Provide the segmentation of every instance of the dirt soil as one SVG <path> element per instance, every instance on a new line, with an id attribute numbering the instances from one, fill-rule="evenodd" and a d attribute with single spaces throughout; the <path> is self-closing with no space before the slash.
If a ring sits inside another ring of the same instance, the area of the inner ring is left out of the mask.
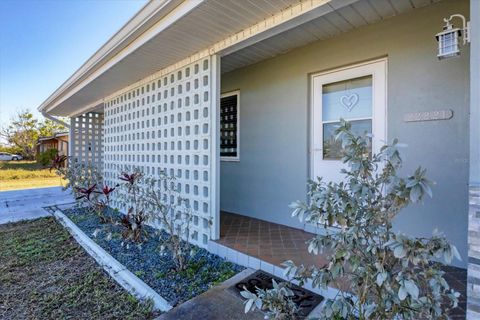
<path id="1" fill-rule="evenodd" d="M 32 221 L 0 225 L 0 319 L 151 319 L 159 315 L 151 313 L 151 304 L 139 302 L 110 278 L 96 263 L 53 218 L 43 218 Z"/>

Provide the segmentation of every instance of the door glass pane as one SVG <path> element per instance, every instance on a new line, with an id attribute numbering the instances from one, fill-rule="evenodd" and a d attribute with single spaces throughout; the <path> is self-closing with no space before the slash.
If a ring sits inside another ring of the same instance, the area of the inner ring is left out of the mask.
<path id="1" fill-rule="evenodd" d="M 342 118 L 346 120 L 358 118 L 368 118 L 372 116 L 372 75 L 328 84 L 322 86 L 322 115 L 323 121 L 336 121 Z"/>
<path id="2" fill-rule="evenodd" d="M 343 154 L 343 150 L 341 141 L 335 139 L 335 130 L 340 126 L 340 122 L 335 122 L 331 123 L 327 123 L 323 124 L 323 160 L 341 160 Z M 351 121 L 351 128 L 352 132 L 356 135 L 364 135 L 372 132 L 372 120 L 359 120 L 357 121 Z M 372 148 L 371 143 L 369 147 L 370 153 L 370 157 Z"/>

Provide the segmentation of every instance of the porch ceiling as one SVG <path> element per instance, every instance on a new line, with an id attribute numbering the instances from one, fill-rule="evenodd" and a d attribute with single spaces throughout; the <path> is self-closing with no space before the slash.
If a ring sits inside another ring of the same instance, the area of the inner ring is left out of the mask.
<path id="1" fill-rule="evenodd" d="M 163 0 L 150 2 L 135 16 L 74 74 L 40 106 L 39 110 L 53 115 L 68 116 L 100 106 L 101 99 L 125 87 L 196 53 L 256 23 L 299 3 L 300 0 L 182 0 Z"/>
<path id="2" fill-rule="evenodd" d="M 190 59 L 198 59 L 206 55 L 215 53 L 224 56 L 222 63 L 223 72 L 227 72 L 274 56 L 314 41 L 331 37 L 342 32 L 439 1 L 440 0 L 241 0 L 161 0 L 150 2 L 135 16 L 39 107 L 40 111 L 59 116 L 72 116 L 96 109 L 101 110 L 103 106 L 103 99 L 128 86 L 137 84 L 156 72 Z"/>
<path id="3" fill-rule="evenodd" d="M 374 23 L 409 11 L 418 8 L 430 5 L 442 0 L 362 0 L 343 7 L 294 28 L 223 57 L 221 68 L 223 73 L 229 72 L 242 67 L 260 62 L 261 61 L 287 52 L 291 50 L 319 40 L 323 40 L 365 25 Z"/>

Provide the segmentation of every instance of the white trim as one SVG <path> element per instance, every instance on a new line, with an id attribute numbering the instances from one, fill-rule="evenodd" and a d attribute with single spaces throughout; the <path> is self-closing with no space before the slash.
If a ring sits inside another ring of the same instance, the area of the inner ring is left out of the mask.
<path id="1" fill-rule="evenodd" d="M 317 178 L 316 158 L 317 154 L 323 147 L 321 139 L 322 132 L 322 128 L 317 128 L 315 118 L 321 117 L 321 111 L 315 107 L 315 101 L 321 98 L 321 92 L 317 92 L 316 87 L 320 84 L 315 82 L 320 81 L 320 77 L 326 79 L 320 83 L 324 83 L 340 81 L 336 77 L 338 73 L 344 73 L 346 78 L 354 78 L 369 75 L 373 76 L 372 88 L 374 99 L 374 104 L 372 108 L 372 132 L 377 134 L 372 138 L 372 152 L 378 153 L 387 140 L 387 79 L 388 81 L 387 72 L 388 58 L 382 58 L 347 66 L 318 73 L 311 74 L 310 81 L 311 94 L 310 101 L 310 129 L 309 135 L 310 139 L 309 148 L 309 157 L 310 163 L 309 167 L 310 173 L 309 175 L 312 180 Z M 381 105 L 376 105 L 376 100 Z M 380 96 L 375 98 L 375 94 Z"/>
<path id="2" fill-rule="evenodd" d="M 480 91 L 478 90 L 480 87 L 480 1 L 476 0 L 470 0 L 470 28 L 471 32 L 470 37 L 471 38 L 470 49 L 470 109 L 469 107 L 470 115 L 469 123 L 470 137 L 470 163 L 469 182 L 471 186 L 480 186 L 480 111 Z"/>
<path id="3" fill-rule="evenodd" d="M 211 130 L 210 135 L 211 153 L 210 157 L 211 161 L 211 184 L 210 188 L 211 192 L 211 215 L 213 215 L 213 231 L 211 234 L 210 239 L 216 240 L 220 238 L 220 156 L 220 93 L 220 82 L 221 72 L 220 57 L 214 54 L 211 59 L 210 80 L 211 78 L 211 109 L 210 113 L 211 115 L 210 126 Z"/>
<path id="4" fill-rule="evenodd" d="M 109 100 L 114 97 L 146 84 L 175 70 L 214 54 L 218 54 L 221 57 L 244 48 L 252 44 L 275 35 L 326 14 L 334 10 L 358 1 L 360 0 L 311 0 L 306 2 L 301 2 L 296 5 L 287 8 L 247 28 L 229 36 L 203 50 L 198 52 L 163 69 L 107 96 L 104 100 Z M 257 40 L 252 43 L 247 42 L 261 34 L 263 38 L 256 38 Z"/>
<path id="5" fill-rule="evenodd" d="M 153 1 L 150 2 L 141 10 L 100 49 L 78 70 L 59 88 L 44 102 L 37 109 L 48 112 L 52 109 L 66 100 L 79 91 L 95 79 L 147 42 L 155 36 L 165 30 L 177 21 L 190 12 L 203 2 L 203 0 L 195 0 L 185 1 L 172 9 L 171 6 L 176 5 L 177 1 L 168 0 L 163 2 Z M 132 33 L 147 23 L 156 14 L 161 14 L 162 10 L 168 12 L 156 23 L 147 30 L 137 36 L 134 40 L 130 40 Z M 134 19 L 139 18 L 146 14 L 149 14 L 143 20 L 134 26 L 129 26 L 130 23 L 135 23 Z M 119 37 L 124 33 L 128 33 L 125 37 L 116 41 L 115 37 Z M 151 6 L 155 6 L 153 14 L 149 12 L 145 13 L 144 10 L 152 10 Z M 75 87 L 66 94 L 66 91 L 75 84 Z M 113 54 L 113 51 L 118 48 L 120 51 Z M 127 27 L 134 30 L 123 30 Z M 103 59 L 108 60 L 101 65 Z M 74 83 L 82 79 L 78 85 Z M 125 44 L 128 40 L 132 41 L 126 45 Z M 99 58 L 95 56 L 102 54 Z M 107 56 L 110 54 L 114 55 L 111 57 Z M 102 55 L 103 51 L 108 52 Z M 125 46 L 119 49 L 123 45 Z"/>
<path id="6" fill-rule="evenodd" d="M 227 92 L 221 94 L 219 102 L 220 101 L 221 103 L 221 98 L 227 97 L 234 96 L 236 95 L 237 99 L 237 122 L 236 126 L 237 130 L 236 134 L 237 144 L 237 156 L 233 157 L 229 157 L 223 156 L 220 157 L 220 160 L 226 162 L 239 162 L 240 160 L 240 90 L 236 90 Z M 220 132 L 221 124 L 221 120 L 220 119 L 219 134 Z"/>
<path id="7" fill-rule="evenodd" d="M 170 65 L 160 71 L 117 91 L 107 94 L 106 100 L 137 87 L 141 86 L 155 78 L 160 77 L 176 69 L 181 68 L 193 62 L 214 54 L 225 55 L 242 49 L 260 41 L 266 39 L 355 2 L 360 0 L 310 0 L 299 2 L 246 28 L 228 36 L 204 49 L 199 51 L 184 59 Z M 184 1 L 172 10 L 171 6 L 177 1 L 162 2 L 155 14 L 163 13 L 163 17 L 127 45 L 125 44 L 126 40 L 113 42 L 113 38 L 108 42 L 45 101 L 37 109 L 50 112 L 97 78 L 158 34 L 166 30 L 185 15 L 192 11 L 204 1 L 196 0 Z M 128 22 L 114 37 L 118 34 L 123 34 L 134 28 L 136 30 L 147 24 L 154 14 L 146 17 L 140 22 Z M 150 3 L 157 3 L 151 0 L 132 20 L 140 16 L 144 16 L 147 9 L 151 11 Z M 106 51 L 110 52 L 115 50 L 119 51 L 111 57 L 107 56 L 97 57 L 101 52 Z M 164 14 L 161 10 L 166 11 L 171 10 Z M 101 65 L 102 60 L 107 60 Z M 134 27 L 129 25 L 135 23 Z"/>

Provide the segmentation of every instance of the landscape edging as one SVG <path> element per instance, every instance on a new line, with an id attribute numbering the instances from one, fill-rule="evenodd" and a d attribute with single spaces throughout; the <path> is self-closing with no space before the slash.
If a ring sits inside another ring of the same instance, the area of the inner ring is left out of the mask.
<path id="1" fill-rule="evenodd" d="M 154 309 L 162 311 L 168 311 L 173 308 L 169 303 L 154 290 L 134 274 L 91 239 L 72 221 L 64 214 L 60 210 L 56 210 L 53 214 L 57 221 L 59 221 L 68 231 L 74 238 L 101 267 L 120 285 L 132 295 L 143 301 L 148 299 L 152 300 Z"/>

